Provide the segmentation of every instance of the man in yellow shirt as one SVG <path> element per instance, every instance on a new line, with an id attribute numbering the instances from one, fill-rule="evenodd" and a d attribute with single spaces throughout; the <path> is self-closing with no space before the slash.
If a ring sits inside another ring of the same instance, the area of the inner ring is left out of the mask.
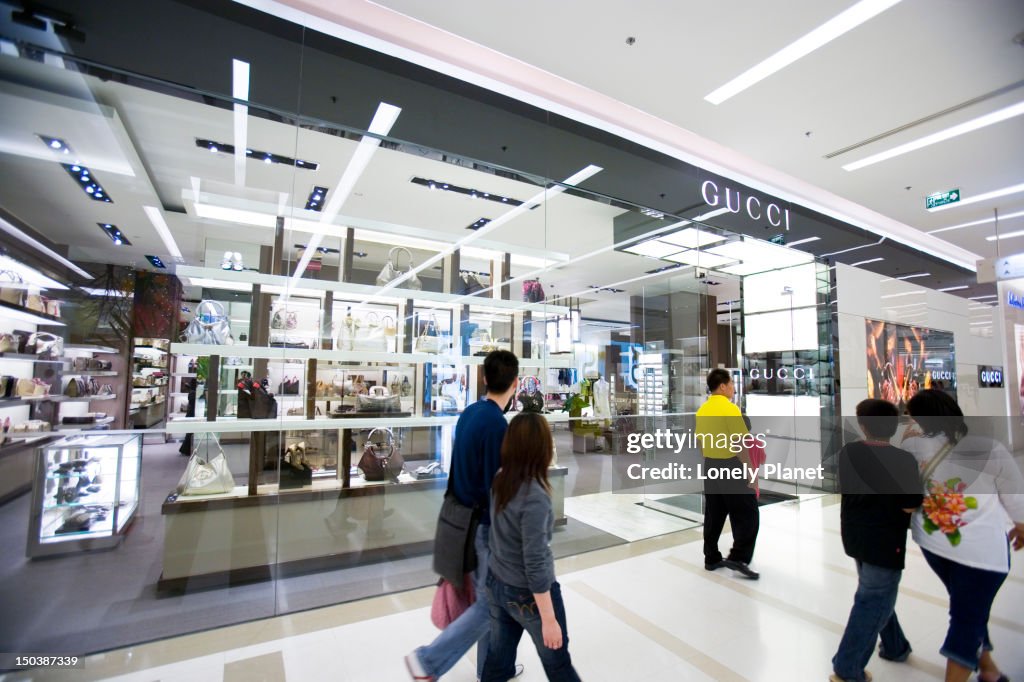
<path id="1" fill-rule="evenodd" d="M 756 478 L 745 444 L 752 440 L 739 407 L 732 402 L 735 392 L 731 374 L 726 369 L 711 369 L 707 377 L 707 384 L 710 396 L 697 412 L 695 434 L 704 455 L 702 466 L 705 500 L 704 547 L 705 569 L 712 571 L 724 567 L 731 568 L 749 579 L 759 579 L 759 574 L 748 567 L 753 555 L 759 526 L 759 511 L 754 490 Z M 718 543 L 726 518 L 730 520 L 733 536 L 733 545 L 728 557 L 723 559 Z"/>

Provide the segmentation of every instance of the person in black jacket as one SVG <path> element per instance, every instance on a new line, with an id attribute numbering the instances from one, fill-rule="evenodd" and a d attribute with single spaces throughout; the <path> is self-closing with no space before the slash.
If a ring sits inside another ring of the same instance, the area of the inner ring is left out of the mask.
<path id="1" fill-rule="evenodd" d="M 841 535 L 846 554 L 856 560 L 858 585 L 850 615 L 837 652 L 832 660 L 834 673 L 830 678 L 831 682 L 862 681 L 871 679 L 865 668 L 874 650 L 875 643 L 881 635 L 880 656 L 888 660 L 904 661 L 912 651 L 895 614 L 897 591 L 905 564 L 907 533 L 913 511 L 923 503 L 923 493 L 916 461 L 912 454 L 889 444 L 898 427 L 898 409 L 886 400 L 868 399 L 858 404 L 856 410 L 859 425 L 865 436 L 865 440 L 848 444 L 838 453 L 841 500 Z"/>

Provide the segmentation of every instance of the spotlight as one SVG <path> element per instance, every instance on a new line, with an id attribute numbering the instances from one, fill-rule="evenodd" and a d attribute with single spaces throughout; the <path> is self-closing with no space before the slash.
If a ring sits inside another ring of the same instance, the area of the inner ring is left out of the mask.
<path id="1" fill-rule="evenodd" d="M 151 255 L 145 255 L 146 258 L 155 268 L 166 269 L 165 265 L 159 257 Z"/>

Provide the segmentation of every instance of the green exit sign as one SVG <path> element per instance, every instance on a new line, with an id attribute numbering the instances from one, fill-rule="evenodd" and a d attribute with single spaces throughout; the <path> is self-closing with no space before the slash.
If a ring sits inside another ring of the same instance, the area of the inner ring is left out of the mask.
<path id="1" fill-rule="evenodd" d="M 933 194 L 926 197 L 926 209 L 931 209 L 954 203 L 959 202 L 961 194 L 959 189 L 953 189 L 948 191 Z"/>
<path id="2" fill-rule="evenodd" d="M 781 233 L 771 237 L 769 240 L 770 243 L 781 245 L 785 245 L 785 235 Z"/>

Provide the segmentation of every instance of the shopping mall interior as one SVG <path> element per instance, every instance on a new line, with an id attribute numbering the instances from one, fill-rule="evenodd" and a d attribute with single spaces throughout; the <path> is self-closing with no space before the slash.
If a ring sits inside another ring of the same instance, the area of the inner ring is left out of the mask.
<path id="1" fill-rule="evenodd" d="M 435 541 L 460 415 L 485 396 L 484 359 L 496 349 L 516 353 L 519 384 L 507 415 L 542 413 L 553 435 L 551 552 L 564 597 L 576 670 L 586 680 L 828 680 L 857 587 L 859 565 L 843 551 L 840 451 L 866 436 L 854 417 L 865 398 L 892 402 L 900 412 L 899 437 L 913 436 L 910 402 L 921 390 L 943 394 L 1020 469 L 1024 463 L 1024 11 L 1020 0 L 843 0 L 758 3 L 423 3 L 406 0 L 106 0 L 1 0 L 0 18 L 0 536 L 0 680 L 408 681 L 406 654 L 434 639 Z M 701 447 L 644 439 L 645 434 L 693 432 L 713 368 L 732 376 L 733 401 L 766 441 L 758 495 L 757 582 L 729 570 L 707 571 L 702 545 L 708 511 L 704 480 L 635 476 L 701 461 Z M 876 680 L 946 680 L 949 597 L 926 552 L 909 539 L 896 610 L 914 651 L 904 662 L 870 658 Z M 1024 570 L 1014 554 L 987 623 L 1003 679 L 1024 679 Z M 546 678 L 529 637 L 517 649 L 524 682 Z M 442 679 L 477 680 L 474 647 Z"/>

